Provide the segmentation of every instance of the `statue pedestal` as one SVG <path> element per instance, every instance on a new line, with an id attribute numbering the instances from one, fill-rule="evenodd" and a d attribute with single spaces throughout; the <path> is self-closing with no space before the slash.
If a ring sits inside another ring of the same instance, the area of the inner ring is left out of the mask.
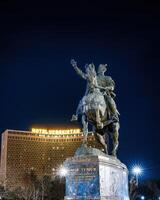
<path id="1" fill-rule="evenodd" d="M 102 153 L 99 155 L 95 155 L 91 153 L 87 155 L 76 155 L 75 157 L 69 158 L 65 161 L 64 165 L 68 170 L 68 174 L 66 177 L 66 191 L 65 200 L 129 200 L 128 189 L 128 171 L 125 165 L 115 158 L 111 156 L 108 156 Z"/>

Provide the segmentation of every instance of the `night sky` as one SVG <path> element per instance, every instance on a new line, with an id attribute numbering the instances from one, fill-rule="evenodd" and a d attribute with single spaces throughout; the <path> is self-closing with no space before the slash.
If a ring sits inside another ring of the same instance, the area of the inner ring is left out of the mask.
<path id="1" fill-rule="evenodd" d="M 160 43 L 160 6 L 155 3 L 138 3 L 134 2 L 126 3 L 122 1 L 105 1 L 106 3 L 99 1 L 95 3 L 92 1 L 79 2 L 59 1 L 59 3 L 51 3 L 36 1 L 9 1 L 5 0 L 0 2 L 0 113 L 0 133 L 7 129 L 29 130 L 32 126 L 37 125 L 44 127 L 48 125 L 54 127 L 57 123 L 60 126 L 70 124 L 70 118 L 75 111 L 79 101 L 84 94 L 86 85 L 85 81 L 78 77 L 70 64 L 70 59 L 74 58 L 83 71 L 85 64 L 92 62 L 97 66 L 101 63 L 108 63 L 108 75 L 112 76 L 116 83 L 116 87 L 115 91 L 117 95 L 116 99 L 117 107 L 121 114 L 120 119 L 121 126 L 120 133 L 120 139 L 119 158 L 130 168 L 135 163 L 140 163 L 145 168 L 143 178 L 160 177 L 160 150 L 159 146 L 160 142 L 160 132 L 159 128 L 160 122 L 160 57 L 159 53 Z"/>

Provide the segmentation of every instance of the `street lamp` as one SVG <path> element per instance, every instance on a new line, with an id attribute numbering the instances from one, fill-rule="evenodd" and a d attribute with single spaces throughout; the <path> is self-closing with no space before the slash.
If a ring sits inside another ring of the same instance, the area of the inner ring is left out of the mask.
<path id="1" fill-rule="evenodd" d="M 141 198 L 141 200 L 145 200 L 145 196 L 142 195 Z"/>
<path id="2" fill-rule="evenodd" d="M 138 186 L 138 180 L 139 176 L 142 172 L 143 171 L 141 167 L 137 165 L 138 166 L 134 166 L 132 170 L 132 173 L 135 175 L 137 184 Z"/>
<path id="3" fill-rule="evenodd" d="M 66 167 L 62 166 L 61 166 L 58 171 L 58 175 L 61 177 L 65 177 L 68 173 L 68 169 Z"/>

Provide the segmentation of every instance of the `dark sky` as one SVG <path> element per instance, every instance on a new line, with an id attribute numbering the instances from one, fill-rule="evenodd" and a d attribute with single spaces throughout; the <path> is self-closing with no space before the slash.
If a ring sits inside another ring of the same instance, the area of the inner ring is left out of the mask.
<path id="1" fill-rule="evenodd" d="M 159 53 L 160 43 L 160 6 L 154 2 L 150 3 L 133 2 L 127 3 L 120 1 L 99 1 L 95 3 L 92 1 L 78 2 L 60 1 L 57 3 L 51 3 L 36 1 L 9 1 L 5 0 L 0 2 L 0 109 L 1 113 L 0 118 L 0 133 L 6 129 L 12 129 L 27 130 L 35 124 L 43 125 L 52 124 L 69 124 L 72 113 L 75 112 L 77 105 L 85 90 L 85 81 L 79 78 L 74 71 L 70 64 L 70 59 L 74 57 L 83 70 L 85 63 L 93 62 L 97 66 L 101 63 L 108 63 L 108 73 L 116 82 L 117 105 L 121 114 L 120 119 L 121 124 L 119 158 L 128 165 L 129 169 L 136 162 L 141 163 L 145 170 L 144 177 L 160 177 L 160 158 L 159 153 L 160 133 L 159 129 L 160 119 L 159 115 L 160 111 L 160 83 L 159 79 L 160 65 L 160 57 Z"/>

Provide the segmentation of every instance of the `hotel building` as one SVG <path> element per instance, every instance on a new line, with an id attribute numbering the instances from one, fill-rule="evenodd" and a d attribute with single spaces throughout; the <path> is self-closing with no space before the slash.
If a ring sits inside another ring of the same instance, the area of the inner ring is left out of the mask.
<path id="1" fill-rule="evenodd" d="M 7 187 L 17 187 L 23 184 L 23 178 L 25 173 L 29 171 L 33 169 L 39 178 L 45 175 L 51 176 L 55 170 L 56 171 L 66 158 L 73 156 L 76 150 L 82 143 L 82 132 L 78 129 L 67 129 L 63 130 L 61 129 L 57 130 L 37 129 L 33 128 L 32 131 L 8 130 L 4 131 L 2 135 L 1 150 L 1 165 L 0 172 L 1 182 Z M 88 137 L 88 145 L 93 147 L 102 148 L 95 140 L 95 139 L 91 132 Z"/>

